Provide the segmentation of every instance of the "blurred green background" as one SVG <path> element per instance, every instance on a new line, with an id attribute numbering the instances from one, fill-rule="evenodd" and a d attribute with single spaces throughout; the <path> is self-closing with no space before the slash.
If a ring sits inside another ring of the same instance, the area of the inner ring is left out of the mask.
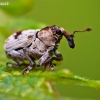
<path id="1" fill-rule="evenodd" d="M 60 26 L 64 28 L 71 33 L 75 30 L 79 30 L 89 28 L 87 27 L 91 27 L 93 30 L 90 32 L 81 33 L 77 33 L 75 36 L 75 42 L 76 46 L 75 49 L 70 49 L 65 38 L 63 38 L 61 42 L 58 50 L 62 53 L 64 59 L 61 65 L 56 67 L 57 71 L 58 70 L 65 68 L 68 69 L 73 73 L 74 73 L 83 77 L 87 77 L 91 79 L 93 79 L 100 80 L 100 55 L 99 50 L 100 52 L 100 45 L 99 47 L 100 38 L 99 40 L 100 34 L 99 32 L 100 28 L 100 0 L 34 0 L 34 6 L 35 7 L 31 8 L 31 2 L 29 6 L 25 6 L 24 10 L 27 11 L 28 13 L 24 15 L 21 13 L 20 9 L 13 9 L 13 11 L 9 13 L 11 14 L 17 18 L 15 19 L 22 19 L 27 18 L 27 20 L 20 20 L 19 23 L 21 23 L 20 21 L 25 24 L 25 21 L 29 20 L 33 20 L 44 23 L 46 24 L 42 24 L 41 27 L 46 25 L 56 25 Z M 85 87 L 72 85 L 63 85 L 58 83 L 56 86 L 57 90 L 58 90 L 60 95 L 70 97 L 74 97 L 81 98 L 79 97 L 86 98 L 90 98 L 94 100 L 96 99 L 100 99 L 100 91 L 89 87 Z M 6 24 L 6 21 L 10 22 L 10 21 L 13 22 L 13 18 L 10 14 L 9 16 L 6 12 L 7 16 L 5 18 L 0 9 L 0 24 L 2 27 L 5 22 Z M 21 16 L 16 16 L 19 14 L 15 14 L 20 11 L 19 15 L 21 14 L 23 15 Z M 7 21 L 7 17 L 11 17 L 11 20 Z M 9 3 L 8 7 L 12 1 L 13 3 L 13 0 L 8 0 L 10 2 Z M 24 2 L 21 3 L 24 4 L 25 1 L 24 0 L 20 0 Z M 7 10 L 2 7 L 3 10 L 6 11 Z M 15 26 L 13 30 L 17 30 Z M 13 15 L 13 12 L 17 12 L 16 13 Z M 14 3 L 17 5 L 18 5 L 18 3 Z M 28 12 L 28 8 L 29 8 L 29 11 L 31 12 Z M 9 24 L 7 27 L 9 28 Z M 2 0 L 0 0 L 1 3 Z"/>

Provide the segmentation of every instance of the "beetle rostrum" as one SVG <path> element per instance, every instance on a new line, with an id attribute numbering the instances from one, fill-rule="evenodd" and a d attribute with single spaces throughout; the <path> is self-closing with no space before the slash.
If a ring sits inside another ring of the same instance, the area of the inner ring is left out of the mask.
<path id="1" fill-rule="evenodd" d="M 67 39 L 69 47 L 72 48 L 76 47 L 75 46 L 74 41 L 74 35 L 77 32 L 81 32 L 90 31 L 91 29 L 92 28 L 88 28 L 85 30 L 77 30 L 73 32 L 73 34 L 69 34 L 65 29 L 58 26 L 54 25 L 52 26 L 48 26 L 41 29 L 37 29 L 35 30 L 31 29 L 17 32 L 12 35 L 5 41 L 4 48 L 5 51 L 7 56 L 12 59 L 15 63 L 7 62 L 7 65 L 13 67 L 25 65 L 23 66 L 28 66 L 22 71 L 23 75 L 25 73 L 29 73 L 29 72 L 33 67 L 38 66 L 44 66 L 49 69 L 52 70 L 54 69 L 54 65 L 53 62 L 54 60 L 59 61 L 63 60 L 62 54 L 61 53 L 57 51 L 57 49 L 63 36 Z M 29 64 L 27 64 L 24 62 L 25 60 L 29 61 Z M 38 63 L 36 64 L 35 60 L 38 60 Z"/>

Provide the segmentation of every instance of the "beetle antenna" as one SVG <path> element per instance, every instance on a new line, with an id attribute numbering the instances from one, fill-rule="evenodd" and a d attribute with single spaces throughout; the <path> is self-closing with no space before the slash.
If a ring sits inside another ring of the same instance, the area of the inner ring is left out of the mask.
<path id="1" fill-rule="evenodd" d="M 73 37 L 75 33 L 78 32 L 82 32 L 91 31 L 92 29 L 93 28 L 88 28 L 84 30 L 77 30 L 73 32 Z"/>

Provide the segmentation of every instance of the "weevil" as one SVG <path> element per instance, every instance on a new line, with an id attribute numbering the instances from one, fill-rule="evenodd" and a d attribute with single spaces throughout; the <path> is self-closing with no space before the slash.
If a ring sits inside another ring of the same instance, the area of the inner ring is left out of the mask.
<path id="1" fill-rule="evenodd" d="M 53 26 L 47 26 L 41 29 L 37 29 L 35 30 L 31 29 L 17 32 L 12 35 L 6 39 L 4 46 L 4 48 L 6 55 L 14 61 L 16 62 L 14 63 L 8 62 L 6 63 L 7 65 L 12 67 L 25 65 L 24 60 L 25 60 L 29 61 L 29 65 L 22 71 L 23 75 L 25 73 L 29 73 L 30 70 L 37 65 L 38 66 L 42 66 L 49 67 L 50 70 L 53 70 L 54 68 L 54 64 L 52 63 L 54 60 L 59 61 L 63 60 L 62 54 L 61 53 L 57 51 L 58 47 L 63 36 L 67 39 L 69 47 L 72 48 L 76 47 L 75 46 L 74 41 L 74 34 L 77 32 L 81 32 L 90 31 L 91 29 L 92 28 L 88 28 L 85 30 L 78 30 L 73 32 L 73 34 L 69 34 L 67 31 L 60 27 L 55 25 L 51 25 Z M 36 64 L 35 60 L 38 60 L 38 63 Z"/>

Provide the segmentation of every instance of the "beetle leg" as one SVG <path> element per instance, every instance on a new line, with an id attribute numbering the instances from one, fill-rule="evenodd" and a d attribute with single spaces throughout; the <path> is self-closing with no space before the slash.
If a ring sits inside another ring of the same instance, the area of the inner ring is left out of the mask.
<path id="1" fill-rule="evenodd" d="M 56 50 L 55 55 L 57 57 L 50 57 L 46 60 L 45 64 L 46 64 L 53 61 L 54 60 L 59 61 L 63 60 L 63 58 L 61 54 L 57 51 Z"/>
<path id="2" fill-rule="evenodd" d="M 7 62 L 6 65 L 12 67 L 21 66 L 22 64 L 19 60 L 13 57 L 9 57 L 17 63 L 15 63 Z"/>
<path id="3" fill-rule="evenodd" d="M 55 51 L 55 56 L 57 57 L 49 57 L 46 61 L 44 65 L 46 66 L 44 67 L 48 66 L 49 63 L 51 65 L 49 66 L 53 65 L 51 66 L 53 67 L 50 67 L 52 71 L 54 69 L 54 65 L 52 63 L 53 61 L 54 60 L 59 61 L 63 60 L 63 58 L 61 54 L 57 51 Z"/>
<path id="4" fill-rule="evenodd" d="M 57 60 L 55 61 L 59 61 L 63 60 L 62 54 L 60 52 L 56 51 L 54 52 L 56 57 L 57 57 Z"/>
<path id="5" fill-rule="evenodd" d="M 50 70 L 54 70 L 54 64 L 51 62 L 45 64 L 45 69 Z"/>
<path id="6" fill-rule="evenodd" d="M 46 52 L 39 60 L 37 66 L 42 66 L 48 58 L 50 54 L 50 51 L 55 47 L 51 46 L 53 47 L 49 47 Z"/>
<path id="7" fill-rule="evenodd" d="M 37 65 L 40 66 L 42 66 L 44 62 L 45 62 L 49 55 L 49 53 L 47 51 L 39 60 Z"/>
<path id="8" fill-rule="evenodd" d="M 29 72 L 33 67 L 34 65 L 35 67 L 35 64 L 29 56 L 27 52 L 26 48 L 23 48 L 24 55 L 26 59 L 30 62 L 30 65 L 22 71 L 23 75 L 25 73 L 29 73 Z"/>
<path id="9" fill-rule="evenodd" d="M 52 64 L 53 60 L 57 60 L 56 61 L 58 60 L 57 57 L 52 57 L 48 58 L 44 64 L 46 70 L 47 69 L 49 68 L 50 70 L 54 70 L 54 65 Z"/>
<path id="10" fill-rule="evenodd" d="M 23 55 L 18 52 L 14 50 L 13 51 L 12 50 L 10 54 L 8 51 L 8 57 L 10 57 L 13 61 L 17 62 L 15 63 L 8 62 L 5 64 L 12 67 L 15 66 L 21 66 L 23 64 L 17 59 L 20 58 L 25 59 L 24 55 Z"/>
<path id="11" fill-rule="evenodd" d="M 20 62 L 18 59 L 10 57 L 10 58 L 16 62 L 17 63 L 7 62 L 6 65 L 12 67 L 24 66 L 28 66 L 29 65 L 23 62 Z"/>

